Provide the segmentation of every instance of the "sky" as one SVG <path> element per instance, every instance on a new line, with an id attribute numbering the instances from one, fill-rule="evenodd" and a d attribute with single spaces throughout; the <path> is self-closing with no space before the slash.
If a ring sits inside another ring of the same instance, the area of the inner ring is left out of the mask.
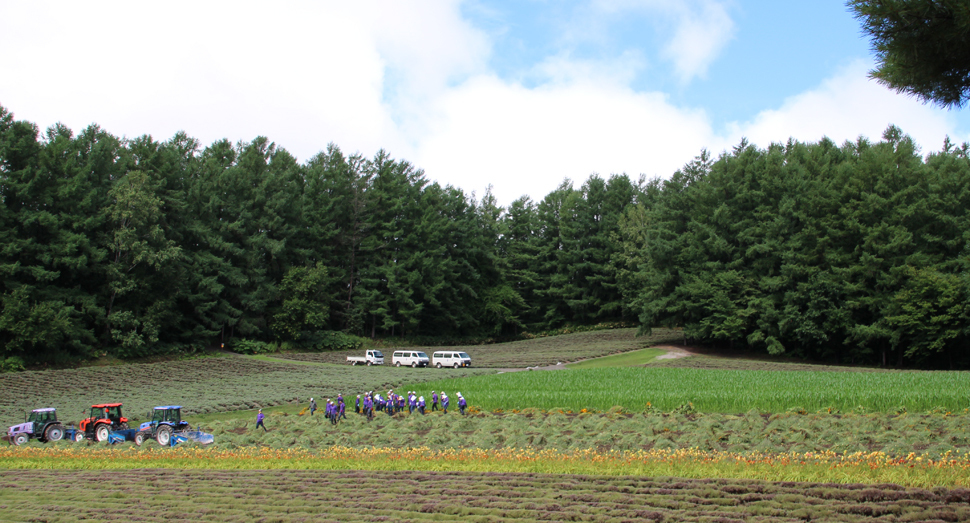
<path id="1" fill-rule="evenodd" d="M 946 136 L 958 144 L 970 140 L 970 110 L 945 110 L 894 92 L 866 77 L 875 64 L 870 45 L 843 1 L 711 0 L 458 0 L 286 1 L 37 1 L 0 0 L 0 106 L 43 129 L 59 122 L 78 132 L 94 123 L 118 137 L 133 138 L 148 134 L 162 142 L 182 130 L 205 146 L 224 138 L 236 143 L 264 136 L 304 162 L 333 143 L 346 154 L 374 155 L 380 149 L 423 170 L 428 180 L 457 187 L 480 198 L 489 188 L 502 206 L 527 195 L 537 202 L 568 180 L 577 188 L 592 175 L 667 178 L 705 149 L 719 155 L 744 139 L 760 147 L 792 138 L 809 143 L 827 137 L 838 143 L 865 137 L 877 142 L 892 123 L 911 136 L 924 154 L 941 149 Z"/>

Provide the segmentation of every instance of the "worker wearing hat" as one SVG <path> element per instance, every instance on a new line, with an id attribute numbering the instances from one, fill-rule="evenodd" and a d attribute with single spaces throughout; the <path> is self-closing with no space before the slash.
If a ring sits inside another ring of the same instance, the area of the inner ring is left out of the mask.
<path id="1" fill-rule="evenodd" d="M 438 410 L 438 395 L 433 389 L 432 391 L 432 396 L 431 394 L 432 404 L 431 411 L 433 412 L 437 410 Z"/>
<path id="2" fill-rule="evenodd" d="M 444 414 L 447 414 L 449 403 L 449 398 L 447 394 L 443 391 L 442 390 L 441 395 L 442 410 Z"/>
<path id="3" fill-rule="evenodd" d="M 461 415 L 465 415 L 465 410 L 467 406 L 467 403 L 465 399 L 460 392 L 457 392 L 458 400 L 458 404 Z"/>

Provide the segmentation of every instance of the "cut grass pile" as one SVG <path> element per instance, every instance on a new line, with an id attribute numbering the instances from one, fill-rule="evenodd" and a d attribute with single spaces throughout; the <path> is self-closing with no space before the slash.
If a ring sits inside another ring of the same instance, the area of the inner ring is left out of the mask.
<path id="1" fill-rule="evenodd" d="M 472 403 L 486 411 L 532 408 L 548 410 L 559 409 L 578 411 L 584 409 L 605 411 L 616 405 L 630 411 L 644 411 L 650 405 L 663 411 L 669 411 L 690 403 L 698 411 L 731 413 L 746 412 L 752 409 L 764 412 L 784 412 L 792 409 L 817 410 L 894 412 L 901 410 L 921 412 L 937 409 L 960 411 L 970 406 L 970 380 L 962 372 L 904 372 L 860 373 L 717 370 L 655 367 L 623 367 L 580 370 L 519 372 L 443 380 L 405 386 L 426 390 L 460 391 Z"/>
<path id="2" fill-rule="evenodd" d="M 566 365 L 570 369 L 584 369 L 614 367 L 624 367 L 644 365 L 654 362 L 658 356 L 664 355 L 667 351 L 660 349 L 643 349 L 619 354 L 589 359 Z"/>
<path id="3" fill-rule="evenodd" d="M 885 485 L 837 485 L 829 483 L 771 483 L 758 481 L 497 473 L 493 474 L 451 472 L 275 470 L 219 471 L 192 470 L 164 472 L 145 470 L 64 472 L 37 469 L 29 474 L 0 472 L 0 514 L 10 521 L 143 521 L 161 518 L 170 521 L 473 521 L 753 521 L 773 522 L 790 521 L 964 521 L 970 518 L 970 492 L 964 489 L 935 488 L 931 490 Z"/>
<path id="4" fill-rule="evenodd" d="M 520 368 L 552 365 L 636 350 L 658 344 L 682 340 L 682 333 L 673 330 L 657 329 L 648 336 L 637 337 L 635 328 L 599 330 L 536 338 L 528 340 L 496 344 L 448 347 L 428 347 L 420 349 L 429 355 L 438 350 L 466 351 L 472 358 L 473 367 L 502 368 Z M 331 363 L 347 365 L 346 356 L 361 356 L 363 351 L 338 351 L 321 353 L 282 353 L 278 357 L 296 360 Z M 390 364 L 394 348 L 381 349 L 385 356 L 386 363 Z"/>
<path id="5" fill-rule="evenodd" d="M 214 448 L 228 450 L 256 446 L 283 449 L 295 448 L 316 449 L 335 447 L 381 447 L 400 448 L 425 447 L 435 450 L 462 448 L 492 449 L 517 448 L 570 451 L 593 448 L 605 451 L 621 451 L 694 449 L 742 454 L 749 453 L 832 452 L 842 455 L 877 452 L 896 457 L 905 457 L 911 454 L 937 460 L 951 453 L 970 454 L 970 414 L 847 414 L 841 415 L 788 413 L 769 415 L 753 411 L 740 415 L 718 414 L 653 414 L 589 413 L 585 414 L 527 413 L 482 413 L 463 417 L 454 412 L 419 415 L 396 414 L 393 418 L 379 412 L 371 422 L 351 412 L 336 427 L 320 416 L 269 413 L 266 422 L 269 431 L 255 430 L 254 416 L 211 421 L 203 427 L 215 435 Z M 74 443 L 58 442 L 57 447 L 72 447 Z M 31 442 L 31 446 L 43 448 L 45 444 Z"/>

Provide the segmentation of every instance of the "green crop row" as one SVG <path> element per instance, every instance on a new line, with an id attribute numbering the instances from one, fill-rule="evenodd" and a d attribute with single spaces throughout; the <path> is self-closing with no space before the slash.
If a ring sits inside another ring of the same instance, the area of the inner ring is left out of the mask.
<path id="1" fill-rule="evenodd" d="M 484 410 L 540 409 L 605 410 L 618 406 L 635 412 L 653 408 L 669 411 L 689 403 L 697 410 L 707 412 L 739 413 L 754 409 L 764 412 L 783 412 L 794 409 L 814 412 L 819 410 L 892 412 L 901 411 L 925 412 L 934 409 L 960 411 L 970 406 L 970 383 L 965 372 L 894 372 L 862 373 L 718 370 L 646 367 L 642 368 L 607 368 L 580 370 L 519 372 L 435 381 L 421 384 L 421 390 L 461 391 L 468 400 Z"/>

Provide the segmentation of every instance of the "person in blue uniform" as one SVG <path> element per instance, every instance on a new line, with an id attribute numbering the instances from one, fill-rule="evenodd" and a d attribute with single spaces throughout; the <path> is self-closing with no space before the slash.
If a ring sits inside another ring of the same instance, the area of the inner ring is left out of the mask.
<path id="1" fill-rule="evenodd" d="M 458 405 L 461 415 L 465 415 L 465 410 L 467 406 L 467 403 L 465 399 L 460 392 L 457 393 L 458 399 Z"/>

